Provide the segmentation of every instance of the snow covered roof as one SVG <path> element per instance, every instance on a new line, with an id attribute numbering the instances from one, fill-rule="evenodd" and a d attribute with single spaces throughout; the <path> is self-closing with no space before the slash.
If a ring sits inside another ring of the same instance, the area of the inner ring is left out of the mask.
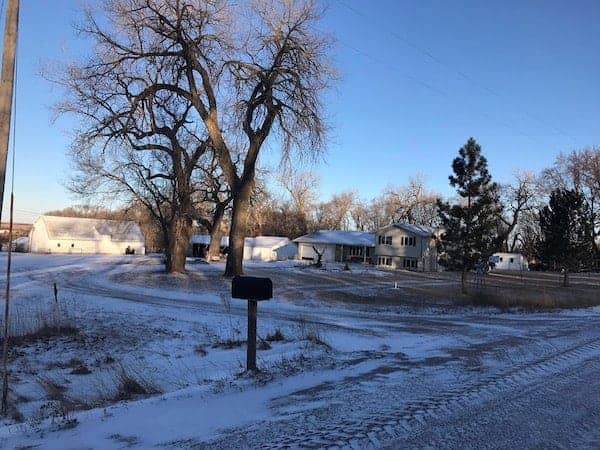
<path id="1" fill-rule="evenodd" d="M 87 240 L 97 240 L 103 236 L 107 236 L 114 241 L 125 241 L 144 242 L 144 236 L 139 225 L 132 221 L 123 221 L 99 219 L 65 217 L 51 216 L 41 216 L 37 219 L 44 222 L 49 238 L 53 240 L 62 239 Z"/>
<path id="2" fill-rule="evenodd" d="M 410 224 L 408 223 L 401 222 L 390 225 L 395 227 L 422 237 L 429 237 L 433 235 L 435 231 L 435 228 L 423 225 Z"/>
<path id="3" fill-rule="evenodd" d="M 375 247 L 375 234 L 370 232 L 352 231 L 330 230 L 320 230 L 294 239 L 294 242 L 299 243 L 328 244 L 332 244 L 354 246 L 360 246 Z"/>

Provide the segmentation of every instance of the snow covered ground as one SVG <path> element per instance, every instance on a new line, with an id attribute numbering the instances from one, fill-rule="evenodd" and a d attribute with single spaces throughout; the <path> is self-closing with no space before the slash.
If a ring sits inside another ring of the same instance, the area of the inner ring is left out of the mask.
<path id="1" fill-rule="evenodd" d="M 593 447 L 600 439 L 600 352 L 600 309 L 536 313 L 501 313 L 494 309 L 458 308 L 441 299 L 418 303 L 405 292 L 413 285 L 451 286 L 454 281 L 353 266 L 349 273 L 334 265 L 324 272 L 290 262 L 246 264 L 247 274 L 273 278 L 275 299 L 258 304 L 259 375 L 245 374 L 246 303 L 230 298 L 230 282 L 221 276 L 223 266 L 190 262 L 188 275 L 163 275 L 158 257 L 123 257 L 16 254 L 14 260 L 12 315 L 15 335 L 33 331 L 47 321 L 48 335 L 23 338 L 14 343 L 10 361 L 11 415 L 0 428 L 0 448 L 70 448 L 246 448 L 349 447 L 360 448 L 437 447 Z M 54 302 L 53 283 L 58 287 L 58 302 Z"/>

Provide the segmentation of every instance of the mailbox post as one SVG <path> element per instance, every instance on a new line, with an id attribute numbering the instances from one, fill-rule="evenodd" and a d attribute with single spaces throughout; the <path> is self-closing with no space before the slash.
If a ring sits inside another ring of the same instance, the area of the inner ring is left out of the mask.
<path id="1" fill-rule="evenodd" d="M 272 282 L 269 278 L 265 278 L 242 276 L 235 276 L 232 281 L 232 298 L 243 299 L 248 300 L 248 318 L 247 341 L 247 371 L 257 371 L 256 358 L 257 314 L 258 301 L 268 300 L 272 298 Z"/>

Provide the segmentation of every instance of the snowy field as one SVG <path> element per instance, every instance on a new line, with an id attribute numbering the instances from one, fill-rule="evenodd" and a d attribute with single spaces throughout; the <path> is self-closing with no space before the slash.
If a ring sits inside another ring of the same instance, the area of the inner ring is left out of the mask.
<path id="1" fill-rule="evenodd" d="M 188 275 L 166 276 L 157 257 L 68 256 L 16 254 L 12 282 L 12 328 L 15 335 L 10 360 L 11 413 L 0 429 L 0 448 L 102 449 L 119 448 L 404 448 L 408 447 L 493 448 L 538 447 L 595 448 L 600 439 L 600 308 L 506 314 L 492 308 L 458 307 L 441 297 L 426 303 L 409 294 L 413 287 L 457 288 L 453 278 L 385 271 L 354 265 L 349 273 L 333 265 L 326 272 L 291 263 L 247 263 L 246 274 L 273 278 L 275 299 L 258 304 L 259 375 L 245 375 L 246 303 L 230 298 L 230 281 L 222 277 L 223 265 L 188 261 Z M 54 301 L 53 284 L 58 287 L 58 302 Z"/>

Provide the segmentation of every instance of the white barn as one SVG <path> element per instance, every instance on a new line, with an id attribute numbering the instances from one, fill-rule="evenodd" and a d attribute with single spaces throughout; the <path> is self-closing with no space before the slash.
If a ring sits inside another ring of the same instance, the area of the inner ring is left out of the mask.
<path id="1" fill-rule="evenodd" d="M 496 253 L 490 257 L 489 261 L 494 264 L 494 268 L 500 270 L 511 270 L 515 271 L 528 270 L 528 261 L 522 254 L 518 253 Z"/>
<path id="2" fill-rule="evenodd" d="M 39 216 L 34 223 L 29 238 L 29 248 L 31 252 L 36 253 L 108 254 L 124 254 L 128 253 L 145 254 L 145 239 L 138 223 L 130 221 L 123 221 L 96 219 L 48 216 Z"/>
<path id="3" fill-rule="evenodd" d="M 343 262 L 347 261 L 370 262 L 375 244 L 375 234 L 370 232 L 352 231 L 328 230 L 321 230 L 297 238 L 293 241 L 298 244 L 298 249 L 297 258 L 301 260 L 314 261 L 318 260 L 317 251 L 322 254 L 322 262 Z"/>

